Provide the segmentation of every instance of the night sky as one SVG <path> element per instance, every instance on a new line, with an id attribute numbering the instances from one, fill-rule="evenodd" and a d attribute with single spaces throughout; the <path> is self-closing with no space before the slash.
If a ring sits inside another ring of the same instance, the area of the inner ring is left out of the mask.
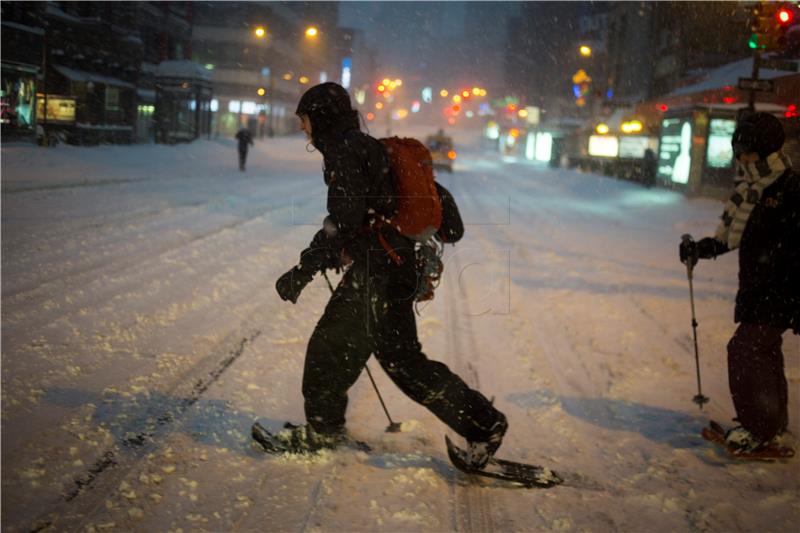
<path id="1" fill-rule="evenodd" d="M 377 52 L 378 64 L 390 75 L 416 77 L 429 83 L 441 83 L 454 80 L 471 84 L 479 82 L 490 86 L 494 80 L 502 80 L 503 56 L 506 44 L 506 18 L 519 13 L 519 4 L 508 2 L 345 2 L 340 5 L 340 26 L 364 29 L 369 46 Z"/>

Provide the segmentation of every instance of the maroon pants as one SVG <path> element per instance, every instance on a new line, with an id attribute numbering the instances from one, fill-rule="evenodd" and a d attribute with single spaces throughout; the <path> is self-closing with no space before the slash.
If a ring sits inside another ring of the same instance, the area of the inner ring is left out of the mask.
<path id="1" fill-rule="evenodd" d="M 781 349 L 783 329 L 757 324 L 741 323 L 727 346 L 728 354 L 729 384 L 738 420 L 741 425 L 762 441 L 768 440 L 787 428 L 788 420 L 788 392 L 784 369 L 783 353 Z"/>

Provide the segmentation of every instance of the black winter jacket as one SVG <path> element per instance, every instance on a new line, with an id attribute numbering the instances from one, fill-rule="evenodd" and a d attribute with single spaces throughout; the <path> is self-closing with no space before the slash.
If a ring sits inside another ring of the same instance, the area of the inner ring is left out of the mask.
<path id="1" fill-rule="evenodd" d="M 780 328 L 790 328 L 800 334 L 800 174 L 789 169 L 764 191 L 761 199 L 752 212 L 742 235 L 739 251 L 739 288 L 736 299 L 735 321 L 768 325 Z M 711 258 L 729 251 L 728 246 L 713 238 L 705 238 L 698 242 L 698 253 L 701 258 Z"/>
<path id="2" fill-rule="evenodd" d="M 385 149 L 379 141 L 356 129 L 352 129 L 326 139 L 323 150 L 324 164 L 324 180 L 328 188 L 327 207 L 329 220 L 336 228 L 335 235 L 320 229 L 309 247 L 301 255 L 301 263 L 307 272 L 337 267 L 340 255 L 343 250 L 355 261 L 365 257 L 368 249 L 380 246 L 374 231 L 368 231 L 366 227 L 371 217 L 379 214 L 389 218 L 394 214 L 396 205 L 393 176 Z M 397 236 L 391 228 L 385 227 L 384 231 L 391 242 L 397 243 Z"/>

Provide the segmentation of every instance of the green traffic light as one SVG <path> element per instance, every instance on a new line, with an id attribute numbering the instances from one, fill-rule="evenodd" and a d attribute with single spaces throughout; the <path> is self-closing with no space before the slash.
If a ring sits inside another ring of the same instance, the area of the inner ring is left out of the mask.
<path id="1" fill-rule="evenodd" d="M 750 49 L 754 49 L 758 48 L 758 38 L 757 34 L 752 34 L 749 39 L 748 41 L 748 45 Z"/>

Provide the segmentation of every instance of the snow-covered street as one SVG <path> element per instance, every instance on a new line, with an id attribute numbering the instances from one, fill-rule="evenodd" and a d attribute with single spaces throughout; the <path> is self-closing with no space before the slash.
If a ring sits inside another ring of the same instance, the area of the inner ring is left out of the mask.
<path id="1" fill-rule="evenodd" d="M 800 462 L 736 463 L 698 436 L 709 418 L 731 425 L 734 414 L 727 383 L 726 345 L 732 333 L 737 267 L 735 252 L 696 268 L 695 290 L 703 392 L 712 399 L 702 412 L 691 400 L 697 391 L 687 277 L 676 251 L 681 234 L 711 235 L 723 203 L 575 171 L 545 168 L 480 149 L 477 133 L 463 132 L 455 137 L 459 154 L 454 173 L 438 177 L 455 195 L 467 226 L 464 240 L 446 250 L 444 278 L 433 302 L 421 307 L 417 325 L 425 354 L 448 365 L 507 414 L 511 426 L 498 456 L 548 466 L 565 476 L 565 484 L 546 491 L 472 480 L 451 467 L 444 444 L 445 426 L 422 407 L 405 398 L 372 359 L 369 364 L 393 418 L 404 423 L 402 433 L 384 433 L 387 421 L 365 374 L 351 391 L 348 418 L 350 433 L 374 447 L 370 454 L 345 449 L 311 458 L 265 456 L 252 442 L 248 431 L 256 418 L 269 425 L 304 421 L 300 387 L 306 343 L 330 293 L 319 275 L 294 305 L 279 300 L 274 281 L 294 264 L 326 214 L 320 154 L 308 152 L 301 136 L 257 141 L 245 173 L 237 171 L 234 140 L 201 140 L 191 144 L 40 148 L 20 143 L 2 146 L 2 499 L 3 531 L 545 531 L 793 531 L 800 522 Z M 800 436 L 800 336 L 784 334 L 791 433 Z"/>

